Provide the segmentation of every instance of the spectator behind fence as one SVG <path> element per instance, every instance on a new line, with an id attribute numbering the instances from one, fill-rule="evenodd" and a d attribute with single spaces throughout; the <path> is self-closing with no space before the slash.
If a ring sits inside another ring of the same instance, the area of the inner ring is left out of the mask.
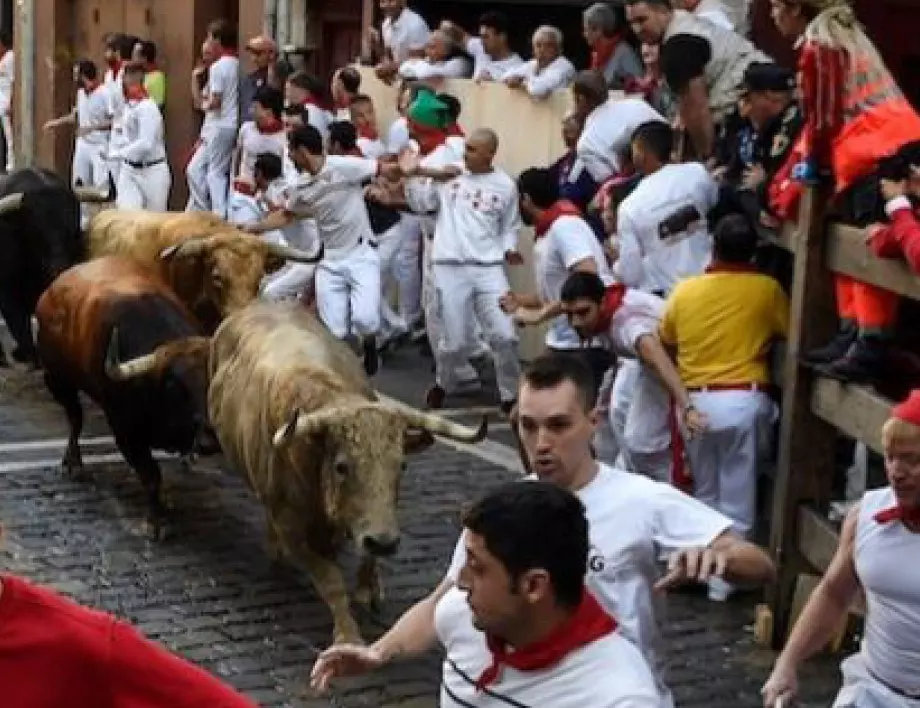
<path id="1" fill-rule="evenodd" d="M 575 74 L 575 69 L 571 62 L 562 55 L 563 41 L 563 34 L 558 28 L 544 24 L 534 32 L 532 39 L 533 59 L 506 72 L 502 80 L 510 88 L 526 91 L 532 98 L 539 99 L 547 98 L 555 91 L 569 86 Z"/>
<path id="2" fill-rule="evenodd" d="M 607 3 L 595 3 L 583 12 L 583 35 L 591 51 L 591 69 L 602 72 L 609 88 L 615 90 L 621 90 L 632 81 L 641 77 L 645 70 L 633 44 L 635 39 L 626 21 L 625 11 L 622 6 L 613 6 Z"/>

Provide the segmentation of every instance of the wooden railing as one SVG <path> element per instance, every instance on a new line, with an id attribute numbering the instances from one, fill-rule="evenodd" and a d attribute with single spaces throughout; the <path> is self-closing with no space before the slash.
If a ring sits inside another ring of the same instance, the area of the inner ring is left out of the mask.
<path id="1" fill-rule="evenodd" d="M 810 190 L 802 203 L 800 224 L 788 224 L 770 240 L 795 254 L 791 298 L 791 328 L 782 375 L 784 391 L 770 545 L 779 569 L 779 583 L 771 590 L 769 598 L 774 617 L 774 644 L 782 644 L 788 627 L 795 584 L 800 572 L 825 572 L 837 547 L 838 529 L 826 516 L 835 470 L 837 436 L 843 434 L 881 453 L 880 431 L 894 403 L 865 386 L 848 385 L 820 376 L 800 364 L 800 353 L 828 340 L 837 322 L 831 274 L 845 274 L 920 301 L 920 279 L 903 261 L 877 259 L 865 245 L 865 230 L 828 222 L 824 216 L 825 195 L 816 190 Z"/>

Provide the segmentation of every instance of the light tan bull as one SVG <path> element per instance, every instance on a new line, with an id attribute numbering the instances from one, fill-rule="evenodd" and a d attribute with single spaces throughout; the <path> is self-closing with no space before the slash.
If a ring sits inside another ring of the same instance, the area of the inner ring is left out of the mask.
<path id="1" fill-rule="evenodd" d="M 110 255 L 126 256 L 148 266 L 168 283 L 180 298 L 199 318 L 207 331 L 213 331 L 224 317 L 244 307 L 258 296 L 260 284 L 264 276 L 277 270 L 288 260 L 303 263 L 317 263 L 323 256 L 322 246 L 317 254 L 310 254 L 295 248 L 271 243 L 239 230 L 211 212 L 162 213 L 139 211 L 106 210 L 93 217 L 88 228 L 88 258 Z"/>
<path id="2" fill-rule="evenodd" d="M 475 431 L 423 412 L 392 409 L 378 400 L 357 358 L 346 345 L 334 338 L 323 325 L 298 304 L 258 302 L 227 318 L 213 337 L 210 364 L 209 417 L 229 463 L 243 474 L 266 509 L 270 551 L 286 556 L 309 571 L 318 590 L 333 613 L 335 640 L 360 641 L 360 633 L 351 613 L 344 578 L 335 558 L 347 537 L 352 539 L 362 554 L 354 600 L 366 605 L 379 603 L 384 598 L 375 558 L 395 553 L 400 536 L 397 514 L 397 497 L 405 453 L 429 446 L 435 433 L 468 443 L 481 441 L 486 435 L 486 421 Z"/>

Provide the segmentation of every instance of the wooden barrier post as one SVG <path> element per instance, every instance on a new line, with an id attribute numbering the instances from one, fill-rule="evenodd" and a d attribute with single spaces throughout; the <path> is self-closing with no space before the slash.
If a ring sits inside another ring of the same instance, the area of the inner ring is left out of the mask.
<path id="1" fill-rule="evenodd" d="M 803 352 L 826 341 L 832 336 L 837 323 L 832 280 L 824 265 L 825 217 L 826 194 L 813 188 L 804 195 L 800 208 L 799 230 L 794 241 L 795 262 L 791 297 L 790 326 L 784 369 L 784 387 L 780 434 L 780 451 L 774 495 L 770 547 L 779 570 L 779 578 L 776 585 L 768 590 L 768 600 L 774 614 L 774 645 L 781 644 L 785 636 L 797 577 L 807 566 L 797 544 L 798 508 L 804 502 L 828 499 L 834 474 L 836 430 L 812 413 L 811 373 L 801 366 L 800 357 Z"/>

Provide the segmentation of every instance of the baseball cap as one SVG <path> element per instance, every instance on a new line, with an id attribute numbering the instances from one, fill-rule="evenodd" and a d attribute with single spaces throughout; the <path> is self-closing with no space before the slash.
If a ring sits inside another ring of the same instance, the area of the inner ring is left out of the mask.
<path id="1" fill-rule="evenodd" d="M 778 91 L 793 91 L 796 87 L 796 77 L 793 71 L 776 64 L 768 63 L 754 63 L 747 68 L 744 75 L 742 86 L 743 92 Z"/>

